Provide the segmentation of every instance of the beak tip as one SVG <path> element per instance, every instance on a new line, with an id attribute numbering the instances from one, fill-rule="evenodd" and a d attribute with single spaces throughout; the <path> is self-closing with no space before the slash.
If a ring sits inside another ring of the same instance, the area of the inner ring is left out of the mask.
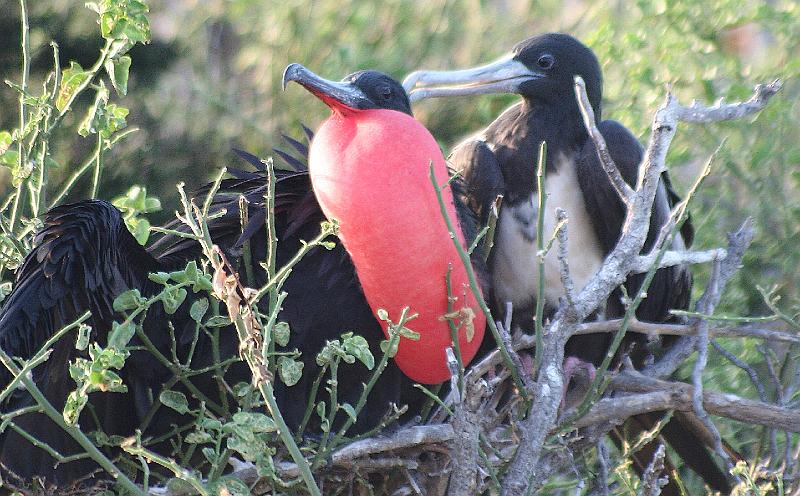
<path id="1" fill-rule="evenodd" d="M 410 94 L 411 90 L 415 87 L 422 74 L 422 71 L 414 71 L 406 76 L 403 81 L 402 85 L 406 92 Z"/>
<path id="2" fill-rule="evenodd" d="M 282 90 L 285 91 L 289 81 L 296 81 L 297 73 L 304 67 L 300 64 L 296 63 L 290 63 L 285 69 L 282 76 Z"/>

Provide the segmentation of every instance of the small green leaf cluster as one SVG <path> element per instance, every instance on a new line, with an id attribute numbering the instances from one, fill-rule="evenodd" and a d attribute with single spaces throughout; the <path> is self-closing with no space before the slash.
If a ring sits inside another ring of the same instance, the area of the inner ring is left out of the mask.
<path id="1" fill-rule="evenodd" d="M 137 185 L 133 185 L 125 195 L 116 198 L 111 202 L 123 212 L 123 216 L 127 226 L 137 240 L 142 245 L 146 245 L 150 232 L 150 222 L 141 214 L 146 214 L 162 210 L 161 203 L 158 198 L 147 196 L 147 189 Z"/>

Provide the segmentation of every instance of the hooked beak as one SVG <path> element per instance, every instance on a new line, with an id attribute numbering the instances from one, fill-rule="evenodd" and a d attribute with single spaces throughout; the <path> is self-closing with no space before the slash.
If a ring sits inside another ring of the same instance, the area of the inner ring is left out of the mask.
<path id="1" fill-rule="evenodd" d="M 404 79 L 403 85 L 412 103 L 426 98 L 456 96 L 496 93 L 518 93 L 521 84 L 528 81 L 543 78 L 543 74 L 534 71 L 513 58 L 513 54 L 509 54 L 491 63 L 470 69 L 451 71 L 414 71 Z"/>
<path id="2" fill-rule="evenodd" d="M 282 85 L 284 91 L 289 81 L 295 81 L 321 100 L 333 110 L 338 112 L 368 108 L 371 102 L 362 91 L 351 83 L 330 81 L 317 75 L 299 63 L 292 63 L 286 67 L 283 74 Z"/>

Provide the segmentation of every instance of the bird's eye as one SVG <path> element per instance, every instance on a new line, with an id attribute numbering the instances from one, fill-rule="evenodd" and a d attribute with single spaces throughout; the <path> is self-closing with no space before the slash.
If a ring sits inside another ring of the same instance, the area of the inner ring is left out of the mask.
<path id="1" fill-rule="evenodd" d="M 387 87 L 383 87 L 380 91 L 380 96 L 385 100 L 389 100 L 392 96 L 392 92 L 391 88 Z"/>
<path id="2" fill-rule="evenodd" d="M 550 69 L 554 64 L 554 59 L 552 55 L 548 54 L 543 54 L 545 55 L 540 56 L 537 62 L 538 67 L 542 69 Z"/>

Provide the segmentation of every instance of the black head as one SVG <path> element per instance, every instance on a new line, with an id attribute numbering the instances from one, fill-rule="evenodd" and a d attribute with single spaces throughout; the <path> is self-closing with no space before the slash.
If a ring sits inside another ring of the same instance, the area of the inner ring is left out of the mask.
<path id="1" fill-rule="evenodd" d="M 602 77 L 599 63 L 590 49 L 568 34 L 549 33 L 530 38 L 516 45 L 510 53 L 491 63 L 469 69 L 450 71 L 418 71 L 411 74 L 403 81 L 412 101 L 433 97 L 494 93 L 515 93 L 532 102 L 568 105 L 577 111 L 574 89 L 574 78 L 577 74 L 585 80 L 589 99 L 599 120 L 602 91 Z"/>
<path id="2" fill-rule="evenodd" d="M 412 115 L 409 99 L 401 84 L 384 73 L 371 70 L 358 71 L 347 76 L 340 82 L 329 81 L 318 76 L 303 66 L 297 63 L 288 65 L 283 74 L 283 84 L 284 88 L 289 81 L 295 81 L 320 99 L 336 112 L 345 113 L 349 111 L 355 111 L 371 109 L 393 110 Z"/>
<path id="3" fill-rule="evenodd" d="M 373 70 L 363 70 L 350 74 L 341 81 L 349 83 L 362 91 L 367 98 L 367 108 L 395 110 L 412 115 L 411 105 L 407 94 L 402 86 L 399 82 L 387 75 L 381 72 Z"/>
<path id="4" fill-rule="evenodd" d="M 528 99 L 544 101 L 567 99 L 574 102 L 574 76 L 581 76 L 585 83 L 589 100 L 596 112 L 599 112 L 602 96 L 602 70 L 593 52 L 579 41 L 571 36 L 560 33 L 548 33 L 530 38 L 516 45 L 512 50 L 513 60 L 522 63 L 531 73 L 539 76 L 521 81 L 516 92 Z"/>

